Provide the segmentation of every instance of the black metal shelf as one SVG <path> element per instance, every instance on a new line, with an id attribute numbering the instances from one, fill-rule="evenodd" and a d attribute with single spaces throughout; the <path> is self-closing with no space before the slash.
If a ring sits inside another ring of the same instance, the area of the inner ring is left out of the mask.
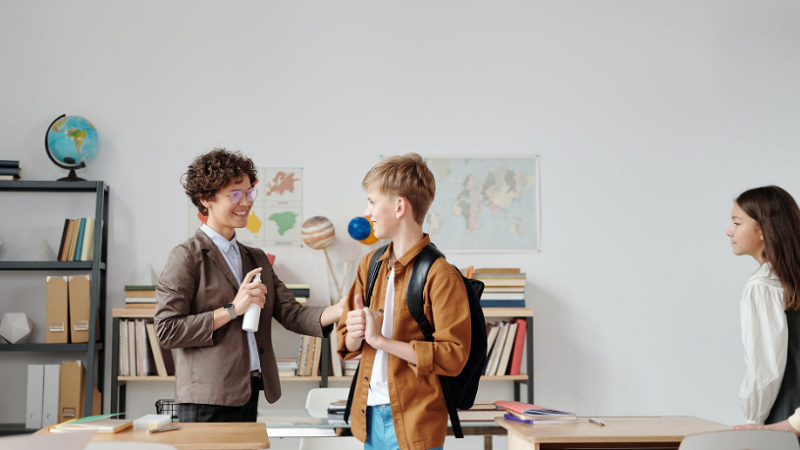
<path id="1" fill-rule="evenodd" d="M 0 191 L 44 192 L 96 192 L 98 188 L 104 182 L 98 181 L 62 182 L 56 181 L 20 181 L 0 181 Z"/>
<path id="2" fill-rule="evenodd" d="M 33 429 L 25 428 L 25 423 L 4 423 L 0 425 L 0 436 L 6 436 L 24 434 L 31 434 L 39 430 L 37 429 Z"/>
<path id="3" fill-rule="evenodd" d="M 106 294 L 107 272 L 106 268 L 109 218 L 109 187 L 101 181 L 62 182 L 53 181 L 0 181 L 0 191 L 8 192 L 57 193 L 92 193 L 95 197 L 95 228 L 92 262 L 78 261 L 65 262 L 55 261 L 0 261 L 0 270 L 27 271 L 89 271 L 92 279 L 90 291 L 88 335 L 92 338 L 97 334 L 104 336 L 104 326 L 106 314 Z M 73 344 L 0 344 L 0 353 L 5 352 L 83 352 L 86 359 L 85 367 L 87 376 L 85 381 L 83 405 L 86 411 L 91 411 L 93 402 L 94 383 L 100 393 L 104 393 L 104 381 L 105 361 L 104 346 L 102 341 Z M 23 424 L 0 424 L 0 435 L 28 433 Z"/>
<path id="4" fill-rule="evenodd" d="M 83 261 L 75 262 L 43 261 L 0 261 L 0 270 L 16 270 L 23 271 L 46 270 L 50 271 L 57 270 L 92 270 L 94 262 L 87 262 Z M 99 265 L 100 270 L 106 270 L 106 263 L 102 262 Z"/>
<path id="5" fill-rule="evenodd" d="M 84 352 L 88 351 L 88 343 L 68 344 L 32 344 L 26 343 L 24 344 L 0 344 L 0 352 L 6 351 L 29 352 L 51 352 L 74 351 L 80 351 Z M 95 350 L 103 350 L 103 342 L 95 342 Z"/>

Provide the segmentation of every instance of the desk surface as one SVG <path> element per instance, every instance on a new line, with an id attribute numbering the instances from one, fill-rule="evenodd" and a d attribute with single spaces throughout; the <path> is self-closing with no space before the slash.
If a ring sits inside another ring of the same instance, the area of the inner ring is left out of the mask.
<path id="1" fill-rule="evenodd" d="M 172 431 L 150 434 L 143 430 L 135 431 L 131 428 L 127 430 L 112 434 L 96 434 L 92 442 L 134 442 L 163 443 L 172 445 L 179 449 L 192 450 L 244 450 L 269 448 L 269 440 L 264 424 L 256 422 L 254 423 L 180 423 L 181 429 Z M 42 429 L 37 433 L 48 433 L 48 429 Z"/>
<path id="2" fill-rule="evenodd" d="M 561 443 L 572 443 L 679 442 L 686 436 L 692 434 L 717 431 L 731 429 L 726 425 L 694 417 L 682 416 L 655 417 L 597 417 L 605 422 L 606 426 L 597 425 L 589 422 L 587 418 L 579 418 L 578 424 L 530 425 L 498 418 L 496 422 L 505 429 L 531 443 L 536 444 Z"/>

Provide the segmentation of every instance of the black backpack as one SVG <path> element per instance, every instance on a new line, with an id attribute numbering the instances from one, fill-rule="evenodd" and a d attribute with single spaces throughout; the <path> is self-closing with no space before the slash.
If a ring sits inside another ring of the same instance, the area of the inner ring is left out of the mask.
<path id="1" fill-rule="evenodd" d="M 487 360 L 487 335 L 485 318 L 479 301 L 485 285 L 480 281 L 463 277 L 469 301 L 471 324 L 471 343 L 469 357 L 461 373 L 455 377 L 439 376 L 455 437 L 463 439 L 463 435 L 456 409 L 468 409 L 472 407 L 476 396 L 480 379 L 484 372 Z M 445 256 L 432 244 L 424 248 L 418 256 L 412 269 L 406 294 L 409 311 L 418 323 L 426 341 L 434 341 L 434 329 L 424 314 L 423 299 L 423 291 L 430 268 L 437 259 Z M 364 305 L 368 307 L 377 274 L 381 264 L 378 260 L 386 250 L 387 245 L 378 249 L 373 256 L 369 266 L 367 287 Z M 348 422 L 359 369 L 357 369 L 352 381 L 345 411 L 344 420 Z"/>

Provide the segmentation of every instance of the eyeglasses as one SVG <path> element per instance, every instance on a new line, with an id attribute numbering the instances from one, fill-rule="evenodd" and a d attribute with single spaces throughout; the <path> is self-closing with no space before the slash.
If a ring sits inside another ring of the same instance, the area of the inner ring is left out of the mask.
<path id="1" fill-rule="evenodd" d="M 223 195 L 229 196 L 233 204 L 239 204 L 244 194 L 242 190 L 238 189 L 228 193 L 220 193 Z M 257 188 L 253 187 L 246 191 L 246 196 L 248 201 L 252 203 L 256 199 L 258 192 Z"/>

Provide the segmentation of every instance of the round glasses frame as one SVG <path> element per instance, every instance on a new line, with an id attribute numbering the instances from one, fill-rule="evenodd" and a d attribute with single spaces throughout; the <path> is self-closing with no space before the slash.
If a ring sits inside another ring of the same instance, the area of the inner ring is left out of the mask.
<path id="1" fill-rule="evenodd" d="M 231 192 L 225 193 L 220 194 L 230 197 L 233 204 L 238 204 L 241 200 L 244 195 L 242 189 L 238 189 Z M 246 196 L 248 201 L 252 203 L 257 197 L 258 192 L 257 188 L 253 187 L 246 191 Z"/>

